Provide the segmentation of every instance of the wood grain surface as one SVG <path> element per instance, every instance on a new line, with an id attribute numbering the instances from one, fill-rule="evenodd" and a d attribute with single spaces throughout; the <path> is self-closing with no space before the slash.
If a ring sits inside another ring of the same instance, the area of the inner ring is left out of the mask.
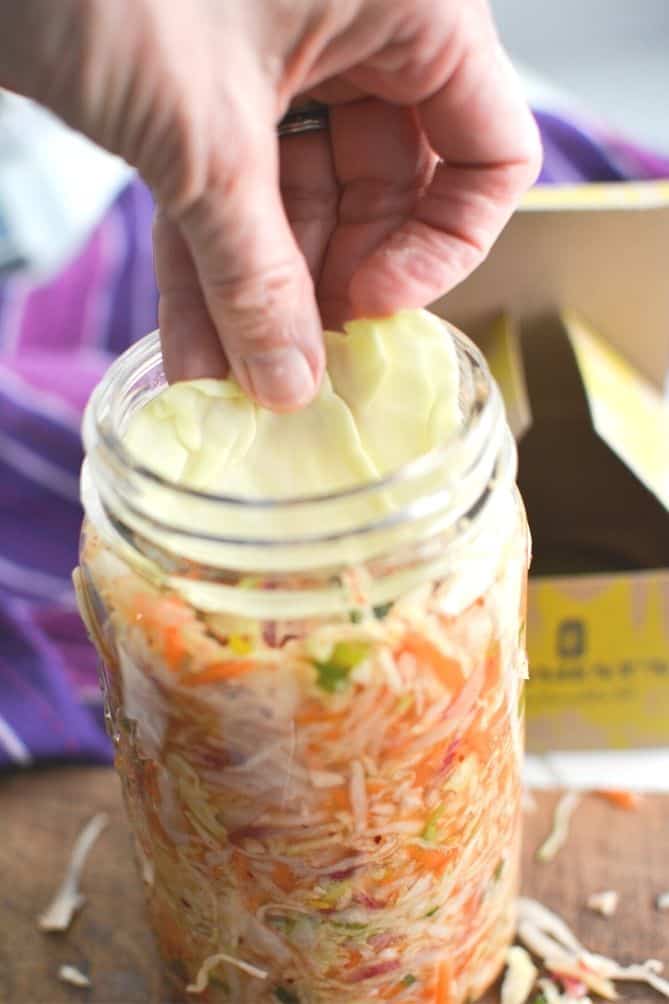
<path id="1" fill-rule="evenodd" d="M 0 1003 L 9 1004 L 170 1004 L 142 909 L 140 885 L 135 876 L 117 779 L 109 769 L 60 769 L 0 776 Z M 630 962 L 655 957 L 669 963 L 669 912 L 658 913 L 654 897 L 669 888 L 669 797 L 647 797 L 638 812 L 624 812 L 592 796 L 585 799 L 575 813 L 568 844 L 550 866 L 535 863 L 535 850 L 548 831 L 556 795 L 550 792 L 538 797 L 536 810 L 526 816 L 524 891 L 560 912 L 590 948 Z M 36 918 L 49 902 L 62 877 L 74 841 L 83 824 L 98 811 L 106 811 L 112 820 L 88 862 L 81 885 L 88 901 L 66 934 L 44 934 L 37 929 Z M 610 920 L 590 912 L 584 904 L 589 893 L 608 888 L 618 889 L 621 897 L 618 913 Z M 84 991 L 64 984 L 56 978 L 60 964 L 75 964 L 88 974 L 93 988 Z M 661 999 L 645 987 L 626 985 L 623 1000 L 648 1003 Z M 491 993 L 486 1001 L 497 1001 L 498 993 Z"/>

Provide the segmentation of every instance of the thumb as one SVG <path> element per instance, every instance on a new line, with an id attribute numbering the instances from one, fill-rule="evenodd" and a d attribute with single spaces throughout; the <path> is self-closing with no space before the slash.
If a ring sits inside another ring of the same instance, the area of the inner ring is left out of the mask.
<path id="1" fill-rule="evenodd" d="M 273 128 L 256 128 L 235 137 L 212 167 L 207 188 L 197 202 L 179 216 L 180 229 L 188 245 L 210 317 L 234 375 L 247 392 L 265 406 L 278 410 L 291 410 L 307 403 L 315 394 L 323 372 L 324 360 L 320 320 L 310 273 L 285 216 L 279 190 L 278 139 Z"/>

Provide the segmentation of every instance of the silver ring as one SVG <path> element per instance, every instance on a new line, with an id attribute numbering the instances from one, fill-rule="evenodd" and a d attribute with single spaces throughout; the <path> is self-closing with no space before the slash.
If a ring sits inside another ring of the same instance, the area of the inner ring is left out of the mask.
<path id="1" fill-rule="evenodd" d="M 277 128 L 279 137 L 282 137 L 323 130 L 329 128 L 329 108 L 325 105 L 313 103 L 312 104 L 291 110 L 280 121 Z"/>

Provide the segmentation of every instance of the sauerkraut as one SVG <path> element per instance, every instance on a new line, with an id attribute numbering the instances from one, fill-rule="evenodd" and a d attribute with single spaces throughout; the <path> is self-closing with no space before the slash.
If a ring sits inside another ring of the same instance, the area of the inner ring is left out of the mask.
<path id="1" fill-rule="evenodd" d="M 80 576 L 80 604 L 103 663 L 108 720 L 143 877 L 151 921 L 175 986 L 193 999 L 240 1004 L 360 1004 L 376 1000 L 453 1004 L 475 998 L 499 975 L 514 930 L 520 844 L 524 601 L 528 542 L 522 506 L 516 506 L 516 524 L 488 588 L 465 608 L 453 614 L 442 581 L 429 582 L 377 609 L 367 606 L 364 585 L 359 586 L 348 615 L 270 622 L 197 610 L 177 594 L 154 586 L 113 553 L 89 522 L 85 527 Z M 257 575 L 245 587 L 260 591 L 273 585 Z"/>

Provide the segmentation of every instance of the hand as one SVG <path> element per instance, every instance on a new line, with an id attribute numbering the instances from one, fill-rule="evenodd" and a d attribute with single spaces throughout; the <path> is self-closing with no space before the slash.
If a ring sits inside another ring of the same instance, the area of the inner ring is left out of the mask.
<path id="1" fill-rule="evenodd" d="M 170 379 L 223 375 L 229 364 L 240 383 L 262 403 L 280 410 L 304 405 L 314 394 L 324 368 L 321 326 L 337 326 L 350 317 L 382 315 L 404 307 L 423 306 L 461 281 L 483 259 L 523 193 L 536 177 L 540 160 L 537 132 L 508 60 L 499 45 L 486 0 L 143 0 L 0 0 L 0 82 L 47 103 L 70 123 L 136 166 L 155 192 L 159 207 L 154 236 L 165 368 Z M 330 131 L 276 140 L 276 124 L 292 102 L 311 97 L 332 105 Z"/>

